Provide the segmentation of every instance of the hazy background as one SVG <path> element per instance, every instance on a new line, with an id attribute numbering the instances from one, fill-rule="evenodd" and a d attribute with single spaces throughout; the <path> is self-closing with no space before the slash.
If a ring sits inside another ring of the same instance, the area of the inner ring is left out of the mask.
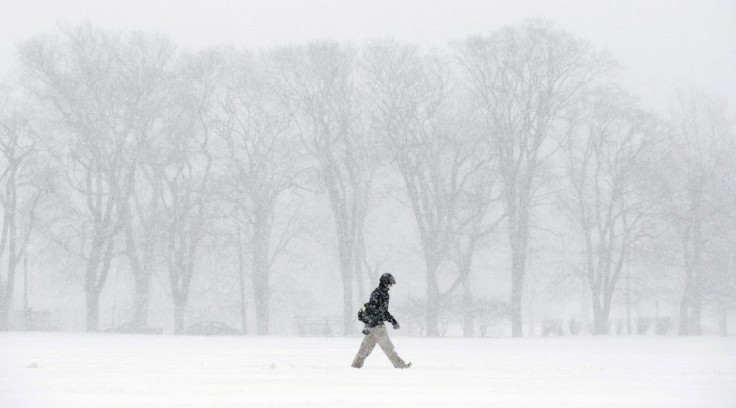
<path id="1" fill-rule="evenodd" d="M 503 26 L 515 26 L 536 17 L 591 43 L 593 50 L 609 52 L 622 66 L 620 82 L 629 92 L 641 98 L 641 107 L 659 114 L 667 113 L 677 89 L 693 87 L 716 94 L 733 104 L 736 100 L 736 3 L 728 1 L 385 1 L 14 1 L 0 0 L 0 73 L 10 78 L 18 73 L 16 45 L 36 35 L 56 32 L 59 23 L 91 23 L 95 28 L 124 33 L 139 30 L 164 34 L 183 50 L 225 45 L 255 49 L 327 39 L 350 42 L 357 47 L 375 38 L 392 38 L 399 42 L 441 48 L 472 35 L 484 35 Z M 342 293 L 330 206 L 324 195 L 298 196 L 306 203 L 296 222 L 310 233 L 297 236 L 271 270 L 272 306 L 271 333 L 294 334 L 294 316 L 341 316 Z M 392 293 L 392 306 L 424 293 L 424 265 L 412 212 L 406 202 L 400 177 L 392 169 L 380 171 L 366 228 L 366 242 L 371 262 L 383 261 L 382 271 L 393 272 L 399 283 Z M 83 330 L 85 323 L 83 281 L 69 270 L 80 267 L 59 257 L 61 250 L 47 251 L 42 240 L 30 245 L 37 256 L 30 266 L 32 306 L 38 310 L 52 310 L 62 322 L 61 329 Z M 234 256 L 222 245 L 205 246 L 202 272 L 198 272 L 187 309 L 187 322 L 222 320 L 238 328 L 239 305 L 233 278 Z M 529 324 L 559 317 L 590 319 L 590 307 L 584 285 L 571 295 L 567 283 L 534 279 L 535 273 L 549 277 L 559 266 L 555 247 L 542 245 L 528 263 Z M 475 292 L 479 297 L 507 300 L 510 286 L 506 233 L 501 229 L 490 243 L 477 251 L 472 278 Z M 114 262 L 100 301 L 100 328 L 105 329 L 131 319 L 133 285 L 125 262 Z M 661 282 L 667 293 L 665 300 L 641 297 L 638 314 L 676 317 L 681 277 L 674 266 L 662 273 Z M 149 324 L 171 331 L 173 327 L 168 277 L 163 271 L 153 277 Z M 21 279 L 16 279 L 15 309 L 22 309 Z M 277 230 L 288 222 L 288 211 L 277 215 Z M 254 332 L 253 304 L 248 305 L 250 333 Z M 505 325 L 493 334 L 508 335 Z M 620 319 L 622 311 L 619 306 L 612 315 Z M 554 218 L 544 227 L 556 226 Z"/>
<path id="2" fill-rule="evenodd" d="M 124 31 L 141 30 L 164 33 L 181 46 L 203 47 L 218 44 L 232 44 L 254 48 L 299 43 L 328 38 L 359 43 L 367 39 L 391 37 L 399 41 L 431 46 L 445 46 L 448 42 L 533 18 L 550 19 L 558 27 L 589 41 L 598 49 L 606 49 L 625 66 L 624 83 L 651 108 L 660 109 L 666 105 L 674 86 L 692 82 L 706 89 L 728 95 L 736 95 L 736 4 L 732 1 L 638 0 L 602 1 L 519 0 L 514 2 L 470 0 L 347 1 L 327 0 L 301 1 L 160 1 L 92 1 L 4 1 L 0 2 L 0 68 L 7 70 L 13 60 L 16 43 L 35 34 L 54 30 L 58 21 L 76 22 L 89 21 L 102 28 Z"/>

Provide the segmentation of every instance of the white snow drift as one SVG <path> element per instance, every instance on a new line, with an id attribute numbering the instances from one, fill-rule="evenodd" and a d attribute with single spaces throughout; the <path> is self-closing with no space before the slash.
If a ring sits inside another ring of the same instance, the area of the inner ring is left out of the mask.
<path id="1" fill-rule="evenodd" d="M 545 339 L 437 339 L 392 337 L 400 355 L 415 365 L 409 370 L 395 370 L 377 348 L 360 371 L 349 367 L 361 339 L 356 338 L 192 337 L 94 334 L 0 333 L 0 407 L 245 407 L 268 406 L 363 407 L 727 407 L 736 406 L 736 338 L 612 337 L 588 337 Z"/>

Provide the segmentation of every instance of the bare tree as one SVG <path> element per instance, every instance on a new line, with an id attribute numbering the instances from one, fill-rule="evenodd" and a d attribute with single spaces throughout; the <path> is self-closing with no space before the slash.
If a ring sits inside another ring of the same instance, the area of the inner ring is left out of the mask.
<path id="1" fill-rule="evenodd" d="M 720 190 L 724 166 L 733 158 L 728 155 L 727 141 L 731 134 L 725 104 L 716 98 L 695 90 L 687 92 L 679 92 L 672 108 L 670 121 L 671 127 L 668 142 L 661 152 L 659 174 L 652 174 L 657 177 L 659 195 L 663 198 L 661 204 L 664 218 L 674 231 L 679 241 L 682 257 L 682 266 L 685 277 L 684 288 L 680 304 L 679 335 L 699 335 L 703 299 L 708 272 L 702 261 L 710 241 L 709 236 L 719 222 L 721 213 L 714 197 L 716 191 Z"/>
<path id="2" fill-rule="evenodd" d="M 36 217 L 36 209 L 45 189 L 34 179 L 37 174 L 35 167 L 39 155 L 35 140 L 34 118 L 28 107 L 18 103 L 11 89 L 2 87 L 0 91 L 0 186 L 0 204 L 3 210 L 2 217 L 2 230 L 0 237 L 0 259 L 8 259 L 3 283 L 3 274 L 0 274 L 0 330 L 8 330 L 8 316 L 13 300 L 17 267 L 21 259 L 25 256 L 27 247 L 33 231 Z"/>
<path id="3" fill-rule="evenodd" d="M 572 118 L 565 150 L 566 178 L 571 188 L 568 195 L 563 201 L 570 217 L 580 230 L 584 244 L 582 264 L 592 298 L 595 334 L 606 334 L 614 293 L 631 251 L 635 244 L 651 232 L 653 202 L 641 192 L 639 180 L 644 176 L 645 160 L 655 141 L 657 124 L 650 116 L 633 106 L 633 98 L 618 90 L 601 88 L 587 97 L 581 105 L 579 115 Z"/>
<path id="4" fill-rule="evenodd" d="M 728 336 L 728 316 L 736 307 L 736 244 L 734 243 L 736 230 L 732 214 L 727 214 L 717 226 L 711 237 L 708 248 L 703 260 L 703 265 L 708 271 L 703 287 L 704 297 L 703 302 L 718 319 L 719 331 L 720 336 Z"/>
<path id="5" fill-rule="evenodd" d="M 124 193 L 125 182 L 130 176 L 124 153 L 131 140 L 133 123 L 128 119 L 131 114 L 126 103 L 126 91 L 120 86 L 121 68 L 116 58 L 116 51 L 122 46 L 119 36 L 103 32 L 87 24 L 71 28 L 63 28 L 57 37 L 37 37 L 25 43 L 21 50 L 22 63 L 27 74 L 26 87 L 48 110 L 48 119 L 57 126 L 52 138 L 45 141 L 49 151 L 54 153 L 63 181 L 64 188 L 57 189 L 58 214 L 48 228 L 55 242 L 84 262 L 84 283 L 87 305 L 87 330 L 96 331 L 99 325 L 99 298 L 108 276 L 121 223 L 119 203 Z"/>
<path id="6" fill-rule="evenodd" d="M 468 276 L 477 241 L 483 235 L 481 231 L 488 203 L 490 173 L 486 167 L 489 162 L 488 157 L 478 153 L 483 141 L 470 128 L 450 84 L 451 76 L 449 64 L 437 55 L 422 55 L 416 47 L 399 45 L 392 42 L 376 42 L 365 51 L 365 66 L 374 129 L 384 138 L 385 148 L 397 165 L 402 176 L 417 225 L 426 269 L 427 298 L 426 311 L 426 332 L 428 336 L 440 335 L 439 320 L 442 305 L 462 282 L 465 289 L 466 303 L 470 303 L 469 295 Z M 447 290 L 440 290 L 442 262 L 450 261 L 453 248 L 462 253 L 457 262 L 457 276 Z"/>
<path id="7" fill-rule="evenodd" d="M 505 214 L 501 213 L 495 207 L 502 193 L 494 191 L 495 181 L 492 172 L 487 170 L 491 165 L 489 157 L 480 145 L 473 149 L 473 155 L 482 155 L 471 159 L 479 164 L 460 187 L 457 210 L 455 216 L 453 237 L 449 257 L 457 266 L 460 279 L 456 283 L 462 284 L 462 311 L 463 320 L 462 324 L 464 337 L 474 337 L 474 322 L 483 311 L 478 310 L 479 303 L 474 301 L 472 291 L 472 284 L 470 280 L 474 257 L 483 241 L 487 241 L 498 226 L 505 218 Z"/>
<path id="8" fill-rule="evenodd" d="M 719 317 L 719 331 L 721 335 L 727 336 L 729 331 L 728 324 L 728 314 L 736 308 L 736 164 L 733 160 L 721 163 L 721 186 L 717 192 L 717 199 L 723 210 L 723 215 L 716 227 L 717 242 L 714 268 L 717 275 L 712 284 L 713 300 L 713 306 Z M 736 135 L 733 131 L 734 117 L 730 117 L 729 136 L 724 151 L 726 157 L 736 157 Z"/>
<path id="9" fill-rule="evenodd" d="M 361 257 L 364 252 L 363 233 L 373 175 L 377 164 L 371 149 L 373 144 L 361 118 L 361 104 L 355 71 L 356 51 L 351 47 L 329 42 L 311 43 L 303 49 L 281 50 L 283 56 L 281 70 L 286 73 L 290 88 L 298 101 L 297 121 L 304 144 L 317 163 L 319 178 L 327 193 L 335 221 L 338 251 L 343 288 L 343 323 L 346 334 L 351 330 L 355 311 L 353 296 L 353 286 L 357 284 L 361 295 L 365 295 L 360 274 L 364 263 Z"/>
<path id="10" fill-rule="evenodd" d="M 533 205 L 539 197 L 544 165 L 556 150 L 555 136 L 558 132 L 559 120 L 566 110 L 576 103 L 589 85 L 606 73 L 610 65 L 608 60 L 592 51 L 588 45 L 544 23 L 532 22 L 520 26 L 503 28 L 485 37 L 474 37 L 467 40 L 460 46 L 458 56 L 465 73 L 467 88 L 471 92 L 475 113 L 479 116 L 497 163 L 495 170 L 502 179 L 511 253 L 511 300 L 512 334 L 515 338 L 522 336 L 522 300 L 533 212 Z"/>
<path id="11" fill-rule="evenodd" d="M 124 236 L 125 250 L 134 280 L 134 322 L 141 327 L 147 326 L 151 280 L 155 266 L 156 230 L 159 225 L 161 190 L 156 183 L 151 165 L 155 166 L 161 145 L 159 141 L 165 125 L 164 116 L 170 100 L 169 94 L 176 48 L 166 38 L 142 33 L 134 33 L 127 37 L 123 46 L 116 50 L 116 61 L 121 65 L 120 84 L 125 93 L 123 102 L 127 105 L 127 119 L 130 123 L 131 141 L 124 153 L 127 168 L 123 194 L 119 196 L 120 217 Z"/>
<path id="12" fill-rule="evenodd" d="M 243 234 L 248 244 L 255 301 L 258 335 L 265 335 L 269 333 L 270 299 L 270 287 L 269 278 L 271 267 L 275 259 L 288 243 L 293 234 L 288 229 L 273 243 L 274 220 L 279 197 L 294 185 L 293 180 L 299 170 L 301 154 L 293 125 L 294 108 L 285 87 L 279 81 L 269 53 L 256 54 L 239 53 L 231 56 L 233 62 L 227 72 L 223 97 L 221 103 L 223 112 L 218 122 L 218 130 L 226 144 L 229 163 L 223 194 L 236 208 L 235 217 L 239 264 L 243 263 Z M 241 315 L 245 332 L 245 315 L 244 268 L 240 266 L 239 271 L 241 286 Z"/>
<path id="13" fill-rule="evenodd" d="M 175 333 L 182 333 L 185 329 L 185 317 L 193 278 L 197 269 L 201 246 L 209 231 L 213 215 L 214 197 L 212 182 L 217 158 L 213 153 L 218 150 L 214 147 L 215 108 L 223 74 L 222 54 L 216 50 L 208 50 L 193 54 L 183 55 L 177 69 L 176 83 L 171 86 L 172 97 L 165 120 L 164 141 L 160 158 L 153 169 L 160 194 L 162 213 L 161 239 L 165 248 L 162 252 L 167 267 L 174 310 Z"/>

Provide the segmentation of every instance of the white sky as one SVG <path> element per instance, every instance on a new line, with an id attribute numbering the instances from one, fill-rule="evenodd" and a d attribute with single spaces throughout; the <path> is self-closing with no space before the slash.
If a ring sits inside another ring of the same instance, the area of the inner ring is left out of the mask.
<path id="1" fill-rule="evenodd" d="M 57 21 L 78 22 L 88 20 L 100 27 L 124 31 L 142 29 L 166 34 L 182 46 L 202 46 L 231 43 L 251 47 L 266 47 L 279 44 L 299 43 L 314 39 L 329 38 L 359 43 L 365 39 L 388 37 L 424 45 L 442 46 L 448 42 L 533 18 L 550 19 L 559 27 L 591 42 L 596 48 L 609 50 L 625 67 L 623 83 L 649 106 L 662 111 L 675 88 L 694 85 L 719 94 L 736 105 L 736 0 L 609 0 L 523 0 L 507 1 L 457 0 L 270 0 L 204 0 L 0 0 L 0 72 L 7 72 L 15 60 L 15 44 L 35 34 L 55 30 Z"/>

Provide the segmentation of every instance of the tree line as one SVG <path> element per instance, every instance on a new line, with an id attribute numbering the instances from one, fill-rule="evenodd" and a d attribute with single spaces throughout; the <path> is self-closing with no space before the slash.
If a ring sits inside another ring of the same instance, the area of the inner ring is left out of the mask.
<path id="1" fill-rule="evenodd" d="M 679 334 L 700 334 L 703 307 L 712 307 L 724 320 L 736 302 L 736 179 L 733 117 L 722 99 L 694 89 L 675 92 L 668 115 L 657 115 L 644 109 L 617 81 L 618 64 L 607 54 L 547 23 L 533 21 L 458 41 L 444 49 L 430 50 L 389 40 L 376 40 L 359 47 L 331 41 L 256 51 L 221 47 L 192 51 L 180 48 L 165 37 L 147 33 L 115 33 L 84 24 L 33 37 L 19 45 L 18 75 L 8 78 L 0 93 L 0 200 L 3 210 L 0 246 L 0 327 L 6 327 L 20 264 L 32 241 L 59 248 L 80 267 L 86 301 L 87 331 L 99 330 L 99 300 L 113 264 L 124 265 L 134 283 L 134 322 L 147 326 L 152 276 L 158 271 L 167 275 L 177 334 L 184 331 L 191 288 L 208 242 L 233 247 L 243 329 L 248 302 L 255 304 L 257 334 L 269 334 L 272 265 L 299 232 L 292 224 L 276 229 L 276 217 L 295 218 L 307 196 L 324 196 L 334 222 L 333 246 L 336 250 L 346 333 L 380 269 L 368 259 L 365 236 L 367 218 L 376 201 L 374 185 L 388 172 L 401 182 L 402 196 L 414 217 L 424 270 L 424 321 L 427 336 L 438 336 L 441 311 L 457 291 L 466 311 L 462 328 L 472 336 L 473 290 L 470 278 L 476 256 L 492 246 L 508 253 L 510 286 L 508 298 L 513 337 L 523 336 L 523 301 L 531 248 L 541 228 L 552 229 L 550 237 L 568 236 L 570 259 L 560 271 L 584 282 L 591 302 L 595 333 L 607 333 L 615 294 L 627 265 L 670 264 L 679 271 Z M 246 295 L 250 284 L 254 299 Z"/>

